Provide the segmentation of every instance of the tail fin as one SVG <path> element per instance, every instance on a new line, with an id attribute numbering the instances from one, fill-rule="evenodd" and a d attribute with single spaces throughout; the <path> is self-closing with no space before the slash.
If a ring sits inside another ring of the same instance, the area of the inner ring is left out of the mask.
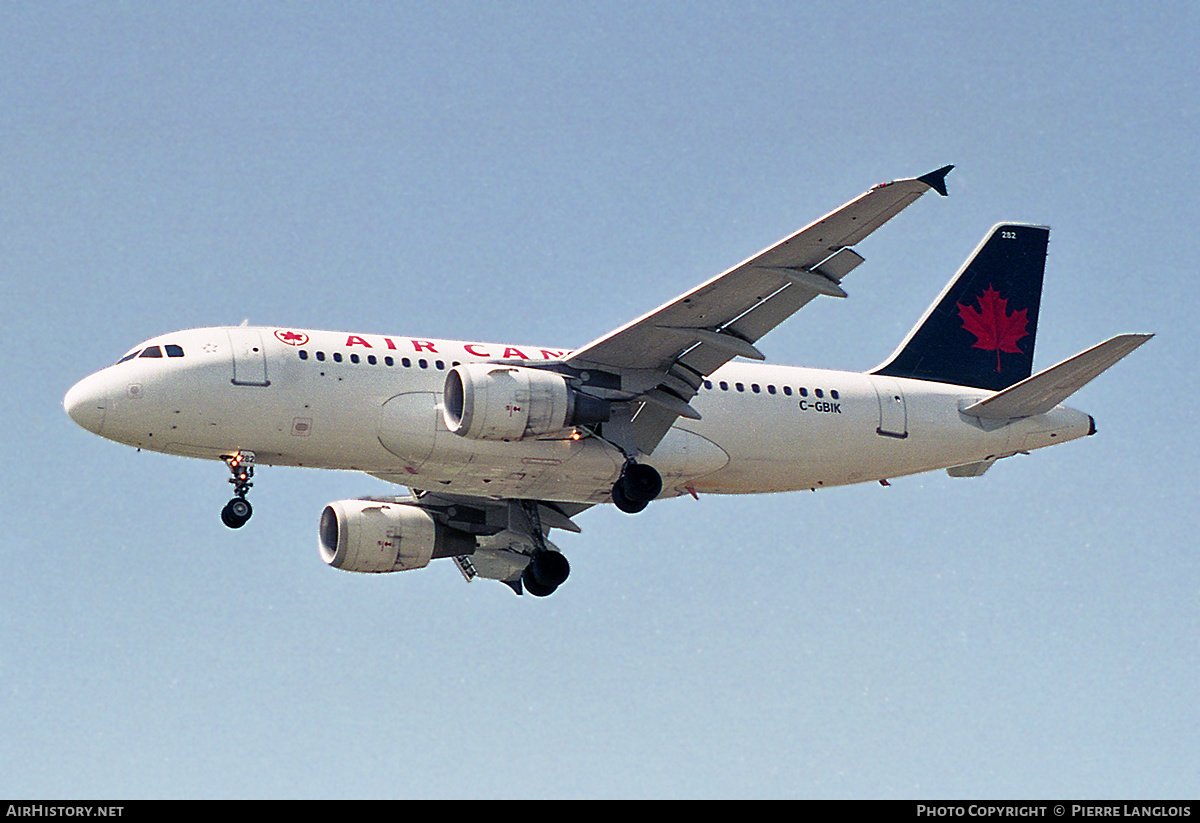
<path id="1" fill-rule="evenodd" d="M 994 227 L 892 356 L 870 373 L 963 385 L 992 390 L 1002 390 L 1030 376 L 1031 372 L 1049 232 L 1049 228 L 1017 224 L 1002 224 Z"/>

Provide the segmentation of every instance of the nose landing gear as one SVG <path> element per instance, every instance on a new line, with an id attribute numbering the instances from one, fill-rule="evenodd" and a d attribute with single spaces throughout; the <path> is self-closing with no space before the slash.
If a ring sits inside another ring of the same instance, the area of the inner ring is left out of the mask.
<path id="1" fill-rule="evenodd" d="M 254 470 L 254 452 L 238 451 L 233 454 L 221 456 L 232 474 L 228 482 L 234 485 L 234 497 L 222 508 L 221 516 L 223 523 L 231 529 L 241 528 L 252 516 L 252 508 L 246 496 L 253 484 L 251 480 Z"/>

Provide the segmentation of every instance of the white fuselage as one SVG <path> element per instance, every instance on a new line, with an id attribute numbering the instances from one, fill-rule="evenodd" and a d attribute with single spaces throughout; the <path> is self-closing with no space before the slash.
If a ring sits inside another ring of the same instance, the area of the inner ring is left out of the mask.
<path id="1" fill-rule="evenodd" d="M 67 395 L 66 406 L 77 423 L 112 440 L 155 451 L 211 459 L 240 450 L 254 452 L 258 463 L 363 471 L 415 488 L 473 495 L 596 503 L 607 501 L 624 459 L 619 449 L 585 433 L 569 431 L 550 437 L 508 442 L 467 439 L 447 431 L 440 408 L 447 371 L 458 363 L 557 359 L 565 350 L 309 330 L 233 327 L 183 331 L 146 341 L 136 352 L 156 351 L 163 356 L 134 356 L 85 378 Z M 1073 439 L 1089 433 L 1090 417 L 1061 405 L 1047 413 L 991 428 L 959 411 L 991 392 L 952 385 L 847 372 L 732 362 L 715 372 L 691 403 L 701 420 L 680 418 L 652 454 L 641 459 L 663 474 L 663 495 L 763 493 L 843 485 L 980 462 Z"/>

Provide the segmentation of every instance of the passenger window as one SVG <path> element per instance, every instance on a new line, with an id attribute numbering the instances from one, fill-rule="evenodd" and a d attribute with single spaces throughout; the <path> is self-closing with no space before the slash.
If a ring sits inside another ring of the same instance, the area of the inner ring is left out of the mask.
<path id="1" fill-rule="evenodd" d="M 325 361 L 326 357 L 325 353 L 322 351 L 317 351 L 316 354 L 316 359 L 321 362 Z"/>
<path id="2" fill-rule="evenodd" d="M 836 390 L 831 390 L 830 393 L 831 398 L 835 400 L 839 399 L 839 392 Z"/>
<path id="3" fill-rule="evenodd" d="M 298 354 L 301 360 L 308 360 L 308 352 L 305 350 L 299 350 Z"/>
<path id="4" fill-rule="evenodd" d="M 727 382 L 725 381 L 721 381 L 719 385 L 720 385 L 720 389 L 723 391 L 728 391 L 729 387 Z"/>
<path id="5" fill-rule="evenodd" d="M 158 346 L 147 347 L 141 354 L 140 357 L 145 358 L 160 358 L 163 356 L 161 350 Z"/>
<path id="6" fill-rule="evenodd" d="M 424 359 L 419 359 L 418 364 L 421 369 L 428 369 L 428 362 Z"/>
<path id="7" fill-rule="evenodd" d="M 435 365 L 436 369 L 440 370 L 444 370 L 445 366 L 444 367 L 444 362 L 440 360 L 436 361 L 435 360 Z"/>
<path id="8" fill-rule="evenodd" d="M 708 380 L 704 380 L 704 387 L 711 390 L 713 386 L 712 382 Z"/>
<path id="9" fill-rule="evenodd" d="M 184 357 L 184 351 L 179 345 L 169 344 L 164 346 L 166 353 L 168 357 Z"/>
<path id="10" fill-rule="evenodd" d="M 744 384 L 743 384 L 739 382 L 735 384 L 736 390 L 739 392 L 744 392 L 745 390 Z"/>
<path id="11" fill-rule="evenodd" d="M 402 359 L 402 366 L 406 368 L 411 367 L 411 360 L 406 357 Z"/>
<path id="12" fill-rule="evenodd" d="M 806 388 L 802 387 L 798 389 L 799 395 L 802 397 L 806 397 L 808 396 L 808 392 Z"/>
<path id="13" fill-rule="evenodd" d="M 790 397 L 792 394 L 792 390 L 790 386 L 783 386 L 783 394 Z"/>
<path id="14" fill-rule="evenodd" d="M 339 352 L 334 352 L 333 357 L 334 361 L 339 363 L 343 361 L 343 355 Z"/>
<path id="15" fill-rule="evenodd" d="M 384 361 L 386 365 L 390 367 L 394 365 L 394 358 L 391 356 L 385 356 Z"/>
<path id="16" fill-rule="evenodd" d="M 351 363 L 358 364 L 360 361 L 359 355 L 356 353 L 352 353 L 350 356 Z"/>
<path id="17" fill-rule="evenodd" d="M 760 393 L 761 390 L 759 384 L 756 383 L 751 385 L 751 390 L 752 388 L 753 393 Z"/>
<path id="18" fill-rule="evenodd" d="M 776 388 L 773 384 L 769 384 L 767 388 L 768 393 L 773 395 L 776 394 Z"/>
<path id="19" fill-rule="evenodd" d="M 823 398 L 823 391 L 820 389 L 815 389 L 815 396 L 818 398 Z"/>
<path id="20" fill-rule="evenodd" d="M 368 364 L 373 365 L 377 365 L 377 359 L 375 355 L 368 355 L 367 360 L 368 360 Z"/>

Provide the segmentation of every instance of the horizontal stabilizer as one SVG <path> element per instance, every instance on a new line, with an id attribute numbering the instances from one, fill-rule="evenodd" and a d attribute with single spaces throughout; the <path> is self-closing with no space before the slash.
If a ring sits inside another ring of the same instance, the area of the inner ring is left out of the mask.
<path id="1" fill-rule="evenodd" d="M 1027 378 L 962 410 L 964 414 L 984 419 L 1005 420 L 1027 417 L 1047 412 L 1151 338 L 1153 334 L 1124 334 L 1112 338 L 1064 361 Z"/>

